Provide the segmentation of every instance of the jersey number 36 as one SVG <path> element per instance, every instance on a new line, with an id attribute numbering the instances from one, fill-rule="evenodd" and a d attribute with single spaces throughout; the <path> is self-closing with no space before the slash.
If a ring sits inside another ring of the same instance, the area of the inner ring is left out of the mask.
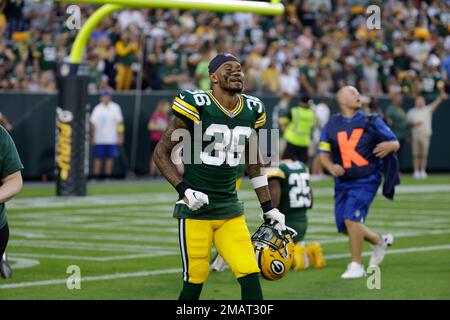
<path id="1" fill-rule="evenodd" d="M 219 166 L 225 163 L 232 167 L 237 166 L 240 162 L 242 155 L 245 150 L 245 140 L 249 138 L 252 132 L 251 128 L 247 127 L 238 126 L 233 129 L 228 128 L 228 126 L 221 124 L 211 124 L 206 130 L 204 134 L 204 141 L 211 141 L 214 136 L 214 141 L 206 146 L 199 156 L 204 164 Z M 219 140 L 221 135 L 223 137 L 221 141 Z"/>

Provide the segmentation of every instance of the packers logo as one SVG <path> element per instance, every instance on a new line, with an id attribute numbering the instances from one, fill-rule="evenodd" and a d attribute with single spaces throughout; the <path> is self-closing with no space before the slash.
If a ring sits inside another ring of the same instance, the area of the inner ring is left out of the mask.
<path id="1" fill-rule="evenodd" d="M 284 263 L 279 260 L 273 260 L 270 267 L 272 272 L 277 275 L 280 275 L 284 273 L 285 269 Z"/>

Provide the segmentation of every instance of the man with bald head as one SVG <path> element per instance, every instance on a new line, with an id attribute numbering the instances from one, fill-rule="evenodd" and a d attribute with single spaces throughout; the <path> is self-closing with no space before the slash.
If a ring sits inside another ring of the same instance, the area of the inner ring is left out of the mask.
<path id="1" fill-rule="evenodd" d="M 373 246 L 373 252 L 369 265 L 379 265 L 384 257 L 386 247 L 394 243 L 392 234 L 380 235 L 376 234 L 363 224 L 368 213 L 369 208 L 381 183 L 382 175 L 383 158 L 398 150 L 400 145 L 395 135 L 377 115 L 366 116 L 361 110 L 361 98 L 357 89 L 351 86 L 346 86 L 339 90 L 337 97 L 340 113 L 332 116 L 322 131 L 319 148 L 320 159 L 325 168 L 334 176 L 335 184 L 335 219 L 338 231 L 348 235 L 352 257 L 352 261 L 342 275 L 342 279 L 348 279 L 364 277 L 365 272 L 362 260 L 363 240 L 369 241 Z"/>

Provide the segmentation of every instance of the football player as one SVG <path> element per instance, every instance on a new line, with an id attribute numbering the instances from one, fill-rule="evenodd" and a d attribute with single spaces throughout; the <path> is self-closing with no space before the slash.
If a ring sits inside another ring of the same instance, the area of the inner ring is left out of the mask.
<path id="1" fill-rule="evenodd" d="M 325 260 L 322 249 L 319 243 L 315 242 L 305 246 L 304 237 L 306 233 L 308 221 L 307 218 L 307 209 L 312 208 L 312 190 L 309 183 L 310 178 L 308 169 L 301 161 L 292 161 L 286 159 L 279 164 L 279 166 L 264 169 L 268 178 L 271 197 L 273 205 L 285 214 L 285 224 L 296 231 L 296 235 L 292 238 L 295 244 L 294 251 L 293 267 L 295 271 L 309 268 L 309 260 L 318 269 L 325 266 Z M 211 265 L 212 270 L 220 272 L 226 268 L 226 264 L 221 257 L 217 255 Z"/>
<path id="2" fill-rule="evenodd" d="M 394 240 L 392 234 L 380 235 L 372 231 L 364 223 L 370 206 L 376 195 L 382 179 L 382 170 L 384 171 L 385 181 L 383 187 L 383 194 L 392 200 L 395 185 L 399 183 L 398 174 L 398 166 L 395 156 L 389 156 L 398 150 L 400 145 L 396 137 L 380 117 L 368 116 L 361 112 L 361 98 L 357 89 L 351 86 L 345 86 L 339 90 L 337 97 L 340 113 L 332 116 L 322 131 L 319 147 L 320 158 L 323 165 L 335 178 L 335 220 L 338 232 L 348 235 L 352 258 L 352 262 L 348 264 L 347 270 L 340 277 L 344 279 L 360 278 L 365 276 L 365 272 L 362 262 L 363 241 L 365 240 L 372 244 L 373 250 L 369 265 L 376 266 L 380 264 L 384 257 L 386 247 L 392 244 Z"/>
<path id="3" fill-rule="evenodd" d="M 313 201 L 312 194 L 312 190 L 309 183 L 310 178 L 309 171 L 303 162 L 297 161 L 285 160 L 280 163 L 278 167 L 267 168 L 266 171 L 269 181 L 269 188 L 273 205 L 286 215 L 285 224 L 295 230 L 297 235 L 292 238 L 295 244 L 294 251 L 294 261 L 293 266 L 295 271 L 305 269 L 309 267 L 310 260 L 317 270 L 325 266 L 325 260 L 320 243 L 314 242 L 305 247 L 304 237 L 306 233 L 308 223 L 307 214 L 307 209 L 312 208 Z"/>
<path id="4" fill-rule="evenodd" d="M 22 188 L 23 182 L 21 172 L 23 166 L 15 145 L 11 137 L 6 130 L 0 124 L 0 175 L 1 179 L 0 186 L 0 275 L 4 278 L 11 278 L 12 275 L 12 271 L 7 258 L 6 249 L 9 238 L 9 229 L 6 212 L 5 203 L 14 197 Z"/>
<path id="5" fill-rule="evenodd" d="M 178 192 L 179 196 L 172 215 L 178 219 L 179 237 L 183 268 L 183 287 L 178 299 L 199 299 L 203 284 L 208 278 L 211 247 L 213 243 L 219 253 L 231 268 L 241 287 L 241 299 L 263 299 L 258 274 L 259 270 L 243 213 L 243 204 L 237 199 L 236 182 L 239 162 L 245 162 L 247 171 L 260 202 L 265 220 L 274 224 L 278 230 L 286 230 L 283 214 L 272 205 L 267 178 L 261 171 L 263 165 L 258 151 L 256 139 L 250 139 L 253 133 L 265 124 L 266 116 L 264 105 L 258 98 L 242 94 L 244 86 L 244 75 L 239 60 L 231 54 L 219 54 L 211 60 L 208 67 L 213 91 L 183 91 L 173 100 L 172 111 L 175 116 L 156 147 L 154 156 L 155 162 L 162 174 Z M 176 136 L 185 133 L 183 140 L 183 151 L 184 173 L 181 177 L 171 159 L 171 152 L 178 143 Z"/>

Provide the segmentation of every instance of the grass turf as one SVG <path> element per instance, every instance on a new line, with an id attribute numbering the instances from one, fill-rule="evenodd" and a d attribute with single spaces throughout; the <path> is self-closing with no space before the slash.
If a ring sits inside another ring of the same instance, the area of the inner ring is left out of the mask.
<path id="1" fill-rule="evenodd" d="M 7 206 L 11 235 L 8 251 L 12 264 L 16 265 L 12 280 L 0 280 L 0 299 L 176 299 L 181 287 L 181 260 L 178 248 L 177 225 L 170 212 L 176 195 L 170 186 L 163 182 L 97 183 L 89 186 L 87 198 L 55 198 L 53 186 L 35 184 L 25 187 L 22 193 Z M 309 212 L 309 226 L 306 241 L 320 241 L 328 258 L 325 269 L 293 272 L 281 280 L 273 282 L 261 280 L 266 299 L 450 299 L 450 177 L 440 176 L 424 180 L 413 180 L 405 176 L 395 201 L 387 201 L 379 195 L 372 206 L 366 225 L 378 232 L 390 231 L 397 235 L 395 244 L 381 267 L 381 290 L 368 290 L 365 279 L 345 281 L 339 278 L 349 260 L 347 239 L 335 232 L 333 213 L 332 180 L 313 182 L 315 193 L 315 208 Z M 227 270 L 222 273 L 211 273 L 201 295 L 201 299 L 240 299 L 240 289 L 231 272 Z M 259 210 L 256 198 L 248 183 L 244 183 L 240 196 L 246 207 L 246 217 L 251 233 L 261 224 L 257 217 Z M 81 290 L 70 290 L 66 287 L 67 269 L 72 264 L 81 268 Z M 365 251 L 370 252 L 370 245 L 365 245 Z M 369 257 L 364 258 L 366 265 Z"/>

